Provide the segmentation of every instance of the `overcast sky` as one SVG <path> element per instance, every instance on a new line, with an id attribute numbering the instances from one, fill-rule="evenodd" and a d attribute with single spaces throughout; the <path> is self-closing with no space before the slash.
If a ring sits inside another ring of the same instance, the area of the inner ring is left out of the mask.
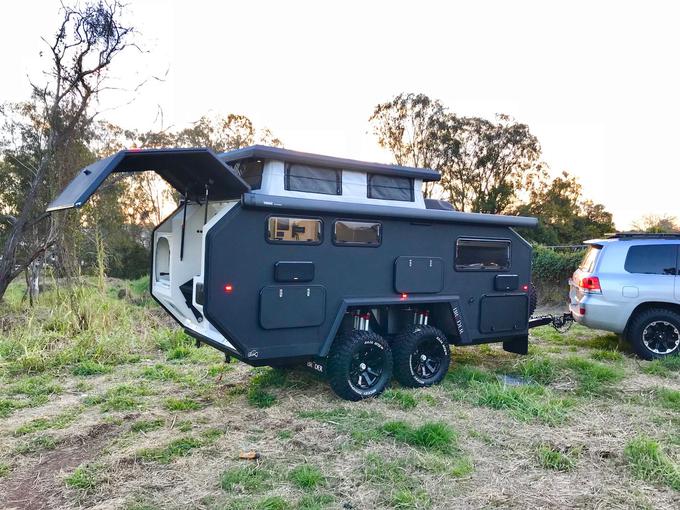
<path id="1" fill-rule="evenodd" d="M 680 9 L 677 2 L 524 2 L 514 1 L 388 2 L 202 1 L 129 0 L 129 18 L 140 33 L 137 41 L 150 53 L 123 57 L 113 69 L 119 85 L 128 88 L 148 76 L 168 74 L 163 81 L 150 81 L 128 106 L 129 93 L 104 96 L 100 107 L 109 109 L 105 117 L 123 126 L 139 128 L 184 127 L 204 114 L 242 113 L 261 127 L 267 126 L 291 149 L 388 162 L 391 156 L 379 149 L 366 121 L 375 105 L 401 92 L 422 92 L 440 100 L 458 114 L 490 117 L 504 112 L 529 125 L 542 144 L 545 159 L 554 173 L 565 170 L 579 176 L 588 197 L 607 205 L 620 229 L 645 213 L 680 215 L 678 145 L 680 106 L 679 91 Z M 22 100 L 28 93 L 28 76 L 39 80 L 41 37 L 51 37 L 58 21 L 59 1 L 24 0 L 2 4 L 0 15 L 0 101 Z"/>

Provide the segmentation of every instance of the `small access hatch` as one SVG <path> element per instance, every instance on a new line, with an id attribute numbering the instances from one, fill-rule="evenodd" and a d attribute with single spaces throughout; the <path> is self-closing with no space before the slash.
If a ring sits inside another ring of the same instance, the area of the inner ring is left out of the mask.
<path id="1" fill-rule="evenodd" d="M 276 329 L 319 326 L 323 323 L 325 316 L 325 306 L 326 292 L 324 287 L 319 285 L 281 285 L 277 286 L 268 286 L 263 288 L 260 295 L 260 324 L 265 329 Z"/>
<path id="2" fill-rule="evenodd" d="M 81 207 L 111 173 L 155 171 L 180 193 L 187 196 L 189 200 L 200 201 L 205 197 L 207 186 L 210 200 L 222 200 L 237 199 L 251 188 L 231 168 L 220 160 L 212 150 L 204 148 L 168 149 L 125 150 L 91 164 L 79 172 L 58 197 L 49 204 L 47 211 Z"/>
<path id="3" fill-rule="evenodd" d="M 395 290 L 400 293 L 439 293 L 443 288 L 443 260 L 439 257 L 413 256 L 400 256 L 395 261 Z"/>
<path id="4" fill-rule="evenodd" d="M 484 296 L 480 302 L 480 331 L 485 334 L 496 333 L 505 333 L 513 331 L 520 331 L 526 329 L 528 322 L 528 298 L 526 294 L 508 294 L 504 295 L 492 295 Z"/>

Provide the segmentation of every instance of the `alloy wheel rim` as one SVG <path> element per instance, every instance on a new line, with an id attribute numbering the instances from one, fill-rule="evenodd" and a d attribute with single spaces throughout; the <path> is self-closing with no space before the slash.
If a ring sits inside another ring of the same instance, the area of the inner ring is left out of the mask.
<path id="1" fill-rule="evenodd" d="M 378 384 L 384 371 L 385 359 L 386 355 L 385 350 L 374 345 L 365 345 L 353 355 L 350 363 L 349 376 L 350 383 L 361 390 L 370 390 Z"/>
<path id="2" fill-rule="evenodd" d="M 652 322 L 645 327 L 642 334 L 642 339 L 645 347 L 653 353 L 662 355 L 667 354 L 677 349 L 680 344 L 680 332 L 676 326 L 666 321 L 659 320 Z"/>
<path id="3" fill-rule="evenodd" d="M 433 338 L 420 343 L 417 348 L 410 357 L 411 369 L 414 374 L 421 379 L 426 380 L 433 378 L 439 371 L 445 355 L 444 350 L 440 342 Z"/>

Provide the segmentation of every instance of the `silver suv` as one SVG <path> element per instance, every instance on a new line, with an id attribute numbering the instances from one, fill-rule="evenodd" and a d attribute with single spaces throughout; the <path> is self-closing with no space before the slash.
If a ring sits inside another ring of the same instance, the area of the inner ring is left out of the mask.
<path id="1" fill-rule="evenodd" d="M 677 355 L 680 350 L 680 275 L 678 262 L 680 235 L 662 234 L 617 234 L 606 239 L 586 241 L 589 247 L 579 267 L 574 273 L 570 281 L 570 310 L 575 320 L 588 327 L 611 331 L 624 336 L 632 345 L 637 354 L 644 359 L 662 358 L 671 355 Z"/>

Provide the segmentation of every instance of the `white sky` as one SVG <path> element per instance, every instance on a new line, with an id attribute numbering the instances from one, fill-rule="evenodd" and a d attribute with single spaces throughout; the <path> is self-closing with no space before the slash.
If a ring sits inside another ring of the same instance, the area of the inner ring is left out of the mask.
<path id="1" fill-rule="evenodd" d="M 680 119 L 679 23 L 680 5 L 676 2 L 566 2 L 484 1 L 452 2 L 349 1 L 337 2 L 309 1 L 187 1 L 129 0 L 130 19 L 140 33 L 139 42 L 151 53 L 121 58 L 113 72 L 127 88 L 148 75 L 168 73 L 165 81 L 146 85 L 131 105 L 116 108 L 104 116 L 125 127 L 159 129 L 158 110 L 163 111 L 163 126 L 183 127 L 206 113 L 243 113 L 261 127 L 269 127 L 290 149 L 389 162 L 391 157 L 378 147 L 367 122 L 374 106 L 401 92 L 422 92 L 440 100 L 458 114 L 490 117 L 500 111 L 528 124 L 542 143 L 545 159 L 555 173 L 566 169 L 578 176 L 588 197 L 607 205 L 620 229 L 646 213 L 680 215 L 677 184 L 680 180 L 676 151 Z M 39 79 L 41 36 L 51 37 L 59 21 L 57 0 L 4 2 L 0 8 L 0 101 L 24 100 L 28 92 L 28 76 Z M 102 97 L 104 109 L 125 103 L 122 95 Z"/>

